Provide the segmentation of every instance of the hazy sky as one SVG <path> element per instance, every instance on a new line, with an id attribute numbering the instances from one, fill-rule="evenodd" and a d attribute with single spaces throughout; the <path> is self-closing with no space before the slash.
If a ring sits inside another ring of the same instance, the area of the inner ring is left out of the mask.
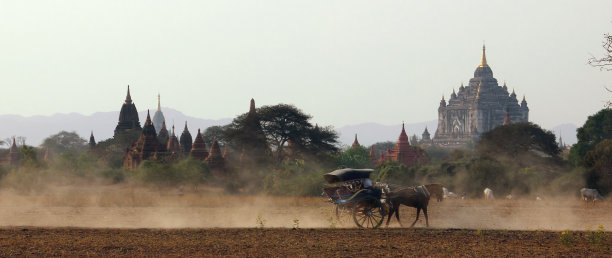
<path id="1" fill-rule="evenodd" d="M 612 1 L 381 1 L 335 0 L 181 1 L 16 1 L 2 0 L 0 4 L 0 80 L 3 99 L 0 103 L 0 114 L 45 115 L 74 112 L 89 114 L 100 111 L 119 110 L 124 99 L 127 85 L 131 85 L 133 98 L 139 110 L 156 108 L 157 92 L 161 93 L 163 106 L 173 107 L 191 116 L 212 119 L 232 117 L 247 111 L 250 98 L 255 98 L 257 106 L 284 103 L 293 104 L 312 115 L 318 124 L 340 126 L 369 122 L 392 124 L 437 120 L 437 108 L 442 94 L 448 98 L 453 89 L 469 81 L 480 60 L 483 40 L 487 47 L 487 60 L 499 82 L 515 89 L 519 98 L 526 95 L 530 110 L 530 120 L 547 128 L 568 122 L 582 125 L 588 116 L 598 111 L 612 95 L 604 90 L 605 86 L 612 87 L 612 72 L 603 72 L 586 64 L 590 55 L 602 55 L 603 33 L 612 33 Z"/>

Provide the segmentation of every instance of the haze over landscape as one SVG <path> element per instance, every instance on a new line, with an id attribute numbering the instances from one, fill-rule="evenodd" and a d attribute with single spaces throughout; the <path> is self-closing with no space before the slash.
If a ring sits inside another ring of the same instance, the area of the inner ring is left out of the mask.
<path id="1" fill-rule="evenodd" d="M 501 85 L 504 81 L 521 97 L 525 94 L 530 108 L 530 121 L 552 130 L 562 124 L 582 125 L 588 116 L 600 110 L 610 95 L 603 88 L 609 86 L 612 73 L 602 72 L 586 64 L 588 57 L 602 54 L 601 41 L 603 33 L 610 31 L 610 1 L 590 1 L 588 5 L 578 1 L 522 1 L 506 2 L 472 1 L 468 2 L 440 1 L 418 3 L 399 1 L 380 2 L 362 1 L 269 1 L 247 2 L 219 1 L 187 1 L 177 2 L 67 1 L 60 5 L 45 1 L 29 4 L 18 1 L 2 1 L 0 11 L 0 33 L 6 37 L 0 42 L 0 80 L 5 98 L 0 104 L 0 114 L 30 116 L 76 113 L 87 116 L 100 112 L 117 112 L 123 100 L 127 83 L 131 85 L 135 103 L 141 112 L 155 107 L 158 93 L 162 94 L 162 105 L 171 107 L 192 118 L 225 121 L 247 111 L 248 99 L 255 98 L 258 106 L 282 103 L 293 104 L 313 117 L 313 122 L 338 128 L 368 123 L 393 126 L 436 120 L 439 100 L 470 79 L 480 59 L 482 43 L 486 43 L 489 64 Z M 66 125 L 64 130 L 77 130 L 84 137 L 92 130 L 101 137 L 113 133 Z M 116 116 L 107 122 L 111 128 L 116 122 Z M 356 132 L 343 132 L 343 138 L 350 137 Z M 35 136 L 23 134 L 36 144 Z M 562 134 L 570 143 L 573 136 Z M 396 132 L 388 137 L 392 140 L 398 136 Z M 22 134 L 10 133 L 5 137 Z"/>
<path id="2" fill-rule="evenodd" d="M 3 90 L 0 115 L 0 257 L 13 256 L 182 256 L 316 257 L 349 256 L 435 257 L 544 256 L 607 257 L 612 246 L 612 82 L 612 0 L 472 1 L 273 0 L 85 1 L 1 0 L 0 5 L 0 84 Z"/>

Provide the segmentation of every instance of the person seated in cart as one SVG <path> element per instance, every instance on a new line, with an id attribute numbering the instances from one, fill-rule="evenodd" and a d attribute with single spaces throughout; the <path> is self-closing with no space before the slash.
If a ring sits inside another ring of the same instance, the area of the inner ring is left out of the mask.
<path id="1" fill-rule="evenodd" d="M 367 189 L 372 190 L 373 188 L 373 184 L 371 180 L 369 178 L 365 178 L 364 180 L 363 178 L 363 184 L 362 184 L 364 189 Z"/>

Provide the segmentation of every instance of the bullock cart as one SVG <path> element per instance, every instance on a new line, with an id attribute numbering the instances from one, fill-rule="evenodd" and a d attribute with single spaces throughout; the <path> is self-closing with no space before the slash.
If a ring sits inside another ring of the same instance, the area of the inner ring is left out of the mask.
<path id="1" fill-rule="evenodd" d="M 340 169 L 323 175 L 324 179 L 331 185 L 323 189 L 323 192 L 329 197 L 329 201 L 335 205 L 336 216 L 340 218 L 344 213 L 351 214 L 356 225 L 361 228 L 378 228 L 382 223 L 386 213 L 385 198 L 382 187 L 372 185 L 369 175 L 374 171 L 371 169 Z"/>

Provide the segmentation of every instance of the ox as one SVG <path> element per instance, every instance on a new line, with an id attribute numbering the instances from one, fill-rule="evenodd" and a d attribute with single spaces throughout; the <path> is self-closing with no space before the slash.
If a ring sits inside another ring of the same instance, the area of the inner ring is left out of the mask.
<path id="1" fill-rule="evenodd" d="M 599 193 L 597 189 L 593 189 L 583 188 L 580 191 L 582 200 L 587 201 L 592 200 L 593 202 L 598 201 L 603 201 L 603 198 Z"/>
<path id="2" fill-rule="evenodd" d="M 489 189 L 490 188 L 485 188 L 484 191 L 483 190 L 485 200 L 495 200 L 494 193 L 493 195 L 493 190 Z"/>

